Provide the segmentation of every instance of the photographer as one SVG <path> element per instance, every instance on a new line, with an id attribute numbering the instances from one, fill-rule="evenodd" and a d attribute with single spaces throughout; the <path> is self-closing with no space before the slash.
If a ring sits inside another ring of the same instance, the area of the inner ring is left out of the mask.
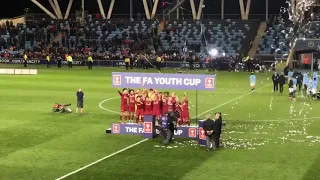
<path id="1" fill-rule="evenodd" d="M 210 118 L 212 117 L 208 116 L 206 121 L 204 121 L 203 128 L 205 132 L 206 138 L 206 143 L 207 151 L 211 151 L 210 150 L 212 147 L 214 151 L 215 150 L 215 146 L 214 142 L 215 143 L 213 134 L 214 130 L 214 124 L 215 122 Z"/>
<path id="2" fill-rule="evenodd" d="M 164 144 L 166 145 L 170 143 L 170 141 L 171 143 L 174 135 L 174 130 L 176 130 L 177 126 L 177 118 L 181 117 L 180 116 L 179 112 L 175 111 L 177 112 L 170 112 L 169 110 L 167 117 L 167 123 L 166 121 L 167 128 L 162 130 L 165 138 Z"/>
<path id="3" fill-rule="evenodd" d="M 221 112 L 217 112 L 219 113 L 215 113 L 214 129 L 213 135 L 215 143 L 216 148 L 219 148 L 220 144 L 220 137 L 222 129 L 222 126 L 226 124 L 223 124 L 222 119 L 222 117 Z"/>

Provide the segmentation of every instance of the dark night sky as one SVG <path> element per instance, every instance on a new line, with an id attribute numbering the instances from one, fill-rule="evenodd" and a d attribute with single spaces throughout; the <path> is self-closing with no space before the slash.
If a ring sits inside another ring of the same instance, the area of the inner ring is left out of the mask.
<path id="1" fill-rule="evenodd" d="M 29 0 L 4 0 L 1 2 L 0 13 L 0 18 L 9 17 L 14 17 L 18 16 L 23 15 L 25 8 L 30 8 L 33 13 L 42 13 L 42 10 L 35 5 Z M 203 10 L 205 14 L 221 14 L 221 0 L 205 0 L 206 9 Z M 113 12 L 113 14 L 129 14 L 129 0 L 116 0 Z M 240 14 L 239 4 L 239 0 L 225 0 L 225 14 Z M 250 12 L 252 14 L 265 14 L 265 0 L 252 0 Z M 286 6 L 285 1 L 287 0 L 269 0 L 269 14 L 278 14 L 280 7 Z M 89 13 L 96 14 L 99 10 L 96 0 L 85 0 L 85 5 L 86 9 Z M 142 0 L 133 0 L 133 10 L 134 14 L 140 13 L 144 15 L 144 12 Z M 67 0 L 58 0 L 62 11 L 64 15 L 68 2 Z M 76 9 L 80 9 L 81 5 L 81 0 L 74 0 L 73 9 L 72 7 L 71 13 L 75 11 Z M 104 7 L 106 15 L 107 14 L 109 5 L 111 0 L 102 0 Z M 46 8 L 53 12 L 47 0 L 38 0 L 38 2 L 42 3 Z M 190 10 L 190 4 L 188 0 L 184 3 L 183 7 Z M 167 2 L 171 2 L 174 0 L 163 0 Z M 151 4 L 152 0 L 146 0 Z M 199 0 L 195 0 L 197 5 Z M 160 2 L 158 6 L 162 6 Z M 189 14 L 186 11 L 185 14 Z M 151 8 L 149 7 L 149 8 L 151 12 Z"/>

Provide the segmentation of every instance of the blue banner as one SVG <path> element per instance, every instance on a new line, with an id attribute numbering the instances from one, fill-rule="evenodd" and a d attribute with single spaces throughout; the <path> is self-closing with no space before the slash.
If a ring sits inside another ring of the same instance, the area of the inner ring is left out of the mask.
<path id="1" fill-rule="evenodd" d="M 215 75 L 211 75 L 189 74 L 170 74 L 148 73 L 137 73 L 117 72 L 113 72 L 112 75 L 113 87 L 120 88 L 120 87 L 135 88 L 141 88 L 143 85 L 145 88 L 168 89 L 194 90 L 215 90 Z"/>
<path id="2" fill-rule="evenodd" d="M 124 60 L 94 60 L 93 63 L 94 66 L 98 66 L 117 67 L 121 67 L 125 66 L 125 64 Z M 190 67 L 188 62 L 178 61 L 169 61 L 161 63 L 161 67 L 164 68 L 188 68 Z M 23 59 L 18 58 L 16 59 L 0 59 L 0 64 L 21 64 L 23 63 Z M 27 60 L 28 64 L 47 64 L 47 60 L 43 59 L 29 59 L 31 60 Z M 84 66 L 88 65 L 88 61 L 86 60 L 80 60 L 74 59 L 73 61 L 73 65 L 80 66 Z M 197 69 L 198 68 L 205 68 L 206 64 L 198 62 L 194 62 L 192 66 Z M 51 65 L 57 64 L 57 60 L 53 58 L 50 62 Z M 65 60 L 60 60 L 62 61 L 62 65 L 67 65 L 67 61 Z"/>

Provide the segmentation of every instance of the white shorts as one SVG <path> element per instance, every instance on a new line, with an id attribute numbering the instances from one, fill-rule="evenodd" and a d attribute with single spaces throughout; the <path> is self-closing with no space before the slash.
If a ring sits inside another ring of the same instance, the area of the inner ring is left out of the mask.
<path id="1" fill-rule="evenodd" d="M 289 88 L 289 92 L 291 93 L 294 92 L 294 88 Z"/>
<path id="2" fill-rule="evenodd" d="M 311 90 L 312 94 L 316 94 L 317 93 L 317 89 L 314 88 Z"/>
<path id="3" fill-rule="evenodd" d="M 296 91 L 297 87 L 296 85 L 293 85 L 293 90 Z"/>
<path id="4" fill-rule="evenodd" d="M 250 83 L 251 88 L 253 86 L 255 86 L 255 83 Z"/>

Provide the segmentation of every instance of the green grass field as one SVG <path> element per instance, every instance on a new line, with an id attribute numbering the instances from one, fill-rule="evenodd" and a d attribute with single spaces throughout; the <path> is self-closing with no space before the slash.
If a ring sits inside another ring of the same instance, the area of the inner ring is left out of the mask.
<path id="1" fill-rule="evenodd" d="M 144 139 L 138 136 L 105 134 L 105 130 L 113 123 L 118 121 L 118 114 L 120 101 L 116 90 L 111 87 L 111 72 L 124 71 L 120 68 L 95 68 L 91 70 L 79 67 L 70 70 L 66 68 L 58 69 L 54 67 L 47 69 L 42 66 L 30 66 L 34 68 L 39 68 L 39 74 L 31 76 L 15 75 L 0 75 L 0 98 L 1 104 L 0 127 L 0 180 L 53 180 L 75 171 L 106 156 L 106 159 L 64 178 L 68 180 L 122 180 L 126 179 L 139 180 L 162 180 L 166 179 L 203 180 L 219 179 L 224 180 L 320 180 L 320 108 L 319 101 L 314 101 L 304 97 L 300 93 L 296 101 L 289 101 L 286 87 L 284 95 L 272 92 L 271 74 L 263 73 L 257 75 L 257 91 L 250 93 L 248 73 L 217 72 L 217 91 L 200 91 L 198 97 L 198 114 L 200 119 L 219 110 L 227 124 L 222 136 L 224 147 L 215 152 L 206 152 L 203 147 L 198 147 L 195 142 L 188 139 L 178 139 L 176 143 L 167 147 L 161 145 L 161 138 L 146 141 L 118 153 L 123 149 Z M 75 92 L 80 86 L 85 93 L 85 116 L 79 116 L 74 113 L 68 114 L 57 114 L 51 112 L 53 103 L 74 103 L 71 107 L 74 111 L 76 101 Z M 191 108 L 191 116 L 195 117 L 195 91 L 188 91 Z M 1 65 L 0 68 L 19 67 L 15 66 Z M 206 73 L 208 72 L 197 70 L 189 73 Z M 174 73 L 174 70 L 166 70 L 167 73 Z M 177 91 L 178 95 L 183 95 L 183 91 Z"/>

